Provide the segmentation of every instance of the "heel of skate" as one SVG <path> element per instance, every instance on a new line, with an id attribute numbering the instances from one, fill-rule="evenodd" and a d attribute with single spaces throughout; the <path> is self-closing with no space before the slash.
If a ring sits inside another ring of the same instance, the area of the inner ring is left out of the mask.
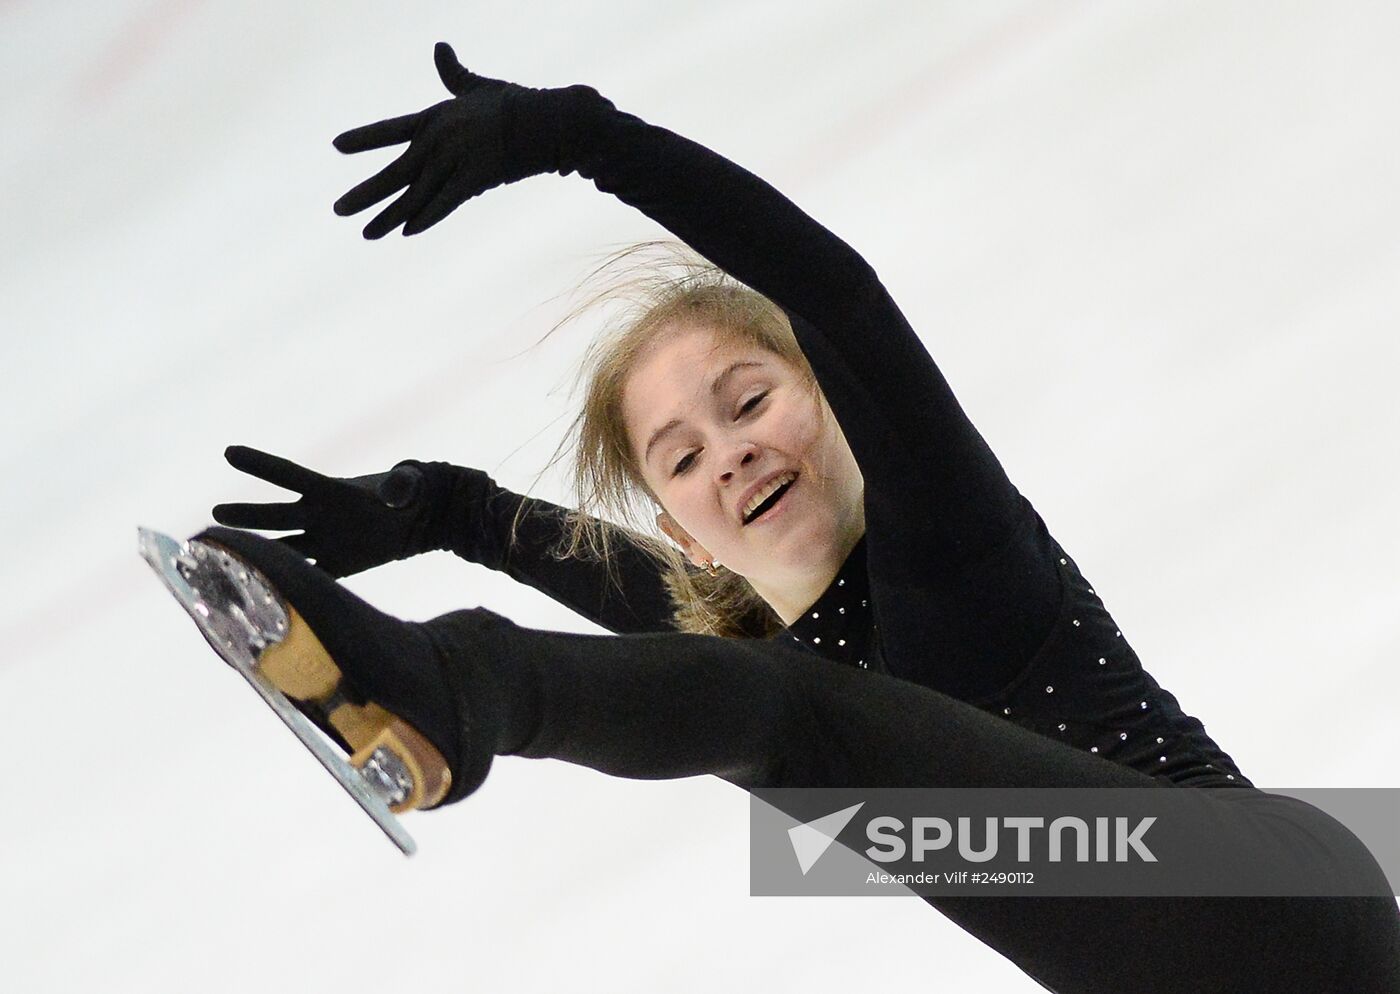
<path id="1" fill-rule="evenodd" d="M 282 601 L 287 616 L 286 635 L 262 650 L 255 664 L 286 697 L 309 707 L 317 724 L 328 725 L 352 750 L 348 762 L 382 794 L 395 814 L 439 804 L 450 788 L 451 776 L 442 754 L 408 723 L 375 703 L 355 704 L 343 693 L 343 677 L 324 646 L 294 607 Z M 212 544 L 207 546 L 232 559 L 240 571 L 249 571 L 259 584 L 266 582 L 231 554 Z"/>
<path id="2" fill-rule="evenodd" d="M 308 623 L 257 570 L 217 544 L 193 539 L 183 543 L 159 533 L 139 528 L 140 552 L 195 622 L 207 641 L 252 687 L 403 852 L 411 854 L 416 846 L 393 815 L 438 804 L 451 788 L 450 770 L 440 752 L 410 724 L 375 703 L 352 700 L 338 667 Z"/>

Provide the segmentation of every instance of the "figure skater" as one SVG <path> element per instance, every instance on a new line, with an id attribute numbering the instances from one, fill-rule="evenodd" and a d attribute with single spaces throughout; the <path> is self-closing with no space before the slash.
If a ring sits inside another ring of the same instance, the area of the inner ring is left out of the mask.
<path id="1" fill-rule="evenodd" d="M 307 646 L 343 676 L 344 692 L 400 715 L 445 758 L 451 783 L 425 807 L 462 800 L 484 780 L 495 754 L 560 759 L 626 778 L 669 778 L 713 774 L 742 787 L 1214 787 L 1219 818 L 1237 827 L 1287 824 L 1296 807 L 1255 789 L 1226 752 L 1147 673 L 1095 591 L 975 430 L 933 361 L 867 262 L 762 180 L 700 145 L 621 111 L 591 88 L 532 89 L 468 72 L 444 43 L 434 57 L 451 98 L 419 112 L 350 130 L 334 140 L 343 153 L 408 145 L 398 158 L 335 202 L 338 215 L 354 215 L 399 193 L 364 229 L 365 238 L 420 233 L 487 189 L 542 173 L 577 174 L 658 222 L 711 263 L 652 287 L 644 311 L 594 350 L 576 455 L 579 509 L 512 495 L 479 470 L 408 459 L 384 474 L 338 480 L 243 446 L 227 450 L 233 466 L 303 494 L 295 503 L 219 505 L 215 526 L 195 537 L 258 569 L 294 609 Z M 1393 898 L 1114 898 L 973 896 L 924 899 L 1051 991 L 1400 991 L 1400 921 Z M 377 611 L 333 579 L 433 549 L 447 549 L 533 585 L 616 634 L 584 635 L 527 629 L 480 607 L 409 623 Z M 660 536 L 607 522 L 640 502 L 656 511 Z M 275 540 L 242 529 L 300 530 Z"/>

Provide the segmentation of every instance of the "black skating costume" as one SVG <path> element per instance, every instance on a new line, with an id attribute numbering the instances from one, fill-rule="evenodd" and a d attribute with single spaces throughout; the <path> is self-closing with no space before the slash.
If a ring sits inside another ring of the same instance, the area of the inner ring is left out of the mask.
<path id="1" fill-rule="evenodd" d="M 587 87 L 518 94 L 502 174 L 510 180 L 540 172 L 577 173 L 658 222 L 710 260 L 783 307 L 864 475 L 867 531 L 830 587 L 800 620 L 770 640 L 724 639 L 676 632 L 657 568 L 639 554 L 621 553 L 622 592 L 607 588 L 602 565 L 553 561 L 546 553 L 562 525 L 563 509 L 534 501 L 521 545 L 507 551 L 504 540 L 518 498 L 475 471 L 458 473 L 440 503 L 438 544 L 539 588 L 619 636 L 598 636 L 518 630 L 500 686 L 504 719 L 496 753 L 561 759 L 625 777 L 666 778 L 711 773 L 743 786 L 1223 786 L 1222 817 L 1250 820 L 1267 800 L 1195 721 L 1148 675 L 1097 595 L 971 424 L 927 351 L 864 259 L 762 180 L 694 142 L 628 115 Z M 928 902 L 1056 991 L 1379 991 L 1400 989 L 1400 924 L 1392 898 L 927 898 Z M 432 638 L 450 651 L 451 614 Z M 461 653 L 475 649 L 463 628 Z"/>

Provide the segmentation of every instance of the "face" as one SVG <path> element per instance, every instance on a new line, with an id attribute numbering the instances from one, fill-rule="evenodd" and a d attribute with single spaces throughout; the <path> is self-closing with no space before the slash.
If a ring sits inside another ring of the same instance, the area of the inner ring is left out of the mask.
<path id="1" fill-rule="evenodd" d="M 623 403 L 629 438 L 646 480 L 671 520 L 662 523 L 696 562 L 711 558 L 747 578 L 761 594 L 838 567 L 864 530 L 863 482 L 853 455 L 833 416 L 824 419 L 797 371 L 773 353 L 747 345 L 721 345 L 712 331 L 700 326 L 665 334 L 642 358 L 625 383 Z M 780 501 L 746 523 L 743 512 L 752 492 L 780 472 L 797 474 Z"/>

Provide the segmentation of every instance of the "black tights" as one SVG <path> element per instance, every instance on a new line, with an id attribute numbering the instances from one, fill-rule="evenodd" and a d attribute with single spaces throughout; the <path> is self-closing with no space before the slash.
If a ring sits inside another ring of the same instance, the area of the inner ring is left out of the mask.
<path id="1" fill-rule="evenodd" d="M 946 695 L 903 680 L 848 667 L 779 644 L 681 634 L 590 636 L 521 629 L 523 665 L 511 667 L 505 694 L 506 728 L 496 752 L 565 760 L 617 776 L 654 780 L 711 773 L 743 787 L 1070 786 L 1184 789 L 1012 725 Z M 1393 898 L 1113 897 L 926 897 L 939 911 L 1056 991 L 1307 991 L 1400 991 L 1400 918 Z M 1264 807 L 1296 803 L 1243 787 L 1216 792 L 1222 819 L 1251 819 Z"/>

